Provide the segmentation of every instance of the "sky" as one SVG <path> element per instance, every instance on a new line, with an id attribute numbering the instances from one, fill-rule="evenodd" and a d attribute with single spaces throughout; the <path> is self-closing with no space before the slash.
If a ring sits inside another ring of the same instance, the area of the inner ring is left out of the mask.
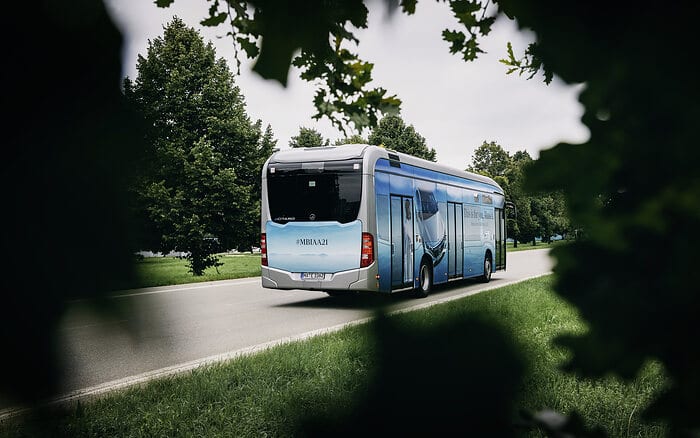
<path id="1" fill-rule="evenodd" d="M 424 0 L 418 3 L 415 16 L 408 16 L 398 11 L 389 17 L 384 2 L 369 2 L 369 27 L 356 32 L 361 44 L 352 48 L 365 61 L 374 63 L 372 88 L 381 86 L 402 100 L 401 117 L 425 138 L 427 145 L 437 151 L 437 162 L 461 169 L 467 168 L 475 149 L 485 141 L 495 141 L 508 151 L 527 150 L 535 159 L 540 151 L 561 142 L 582 143 L 588 139 L 589 131 L 580 121 L 584 109 L 576 99 L 584 84 L 567 85 L 556 76 L 550 85 L 544 84 L 541 74 L 528 81 L 525 76 L 506 75 L 506 67 L 497 61 L 505 57 L 507 41 L 512 42 L 516 54 L 521 53 L 535 37 L 531 32 L 519 31 L 516 23 L 503 16 L 498 19 L 487 37 L 480 40 L 484 53 L 474 62 L 464 62 L 459 55 L 450 55 L 448 43 L 442 40 L 441 33 L 444 28 L 459 29 L 446 3 Z M 298 134 L 300 126 L 316 129 L 332 142 L 344 136 L 325 119 L 318 121 L 311 119 L 315 111 L 312 101 L 315 90 L 314 85 L 299 78 L 299 70 L 291 68 L 287 89 L 273 81 L 264 80 L 251 71 L 253 63 L 242 56 L 241 75 L 235 79 L 246 99 L 247 111 L 252 120 L 262 119 L 264 125 L 271 124 L 279 149 L 287 148 L 291 137 Z M 123 59 L 123 74 L 135 79 L 137 55 L 146 55 L 149 40 L 162 36 L 164 26 L 175 14 L 214 43 L 218 57 L 224 57 L 235 72 L 234 53 L 230 39 L 220 37 L 226 33 L 226 27 L 207 28 L 198 24 L 207 14 L 209 3 L 202 0 L 177 0 L 168 8 L 158 8 L 153 1 L 135 0 L 105 0 L 110 12 L 124 36 Z"/>

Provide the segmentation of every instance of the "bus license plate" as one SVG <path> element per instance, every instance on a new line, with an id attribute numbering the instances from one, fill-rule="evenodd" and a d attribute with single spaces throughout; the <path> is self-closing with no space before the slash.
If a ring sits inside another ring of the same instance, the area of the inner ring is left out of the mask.
<path id="1" fill-rule="evenodd" d="M 301 279 L 304 280 L 324 280 L 325 278 L 325 273 L 315 272 L 305 272 L 301 273 Z"/>

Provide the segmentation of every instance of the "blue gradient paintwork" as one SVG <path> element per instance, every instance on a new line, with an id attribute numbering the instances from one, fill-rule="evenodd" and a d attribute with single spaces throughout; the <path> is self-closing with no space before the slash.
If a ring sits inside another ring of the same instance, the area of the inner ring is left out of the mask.
<path id="1" fill-rule="evenodd" d="M 284 270 L 290 272 L 316 272 L 333 273 L 360 268 L 360 252 L 362 241 L 362 224 L 360 220 L 345 224 L 341 224 L 337 222 L 290 222 L 286 224 L 278 224 L 272 221 L 266 222 L 268 261 L 268 267 Z M 311 244 L 304 244 L 307 239 L 312 240 Z"/>
<path id="2" fill-rule="evenodd" d="M 390 196 L 404 196 L 412 198 L 416 217 L 414 233 L 415 243 L 413 272 L 418 272 L 423 255 L 429 255 L 433 263 L 433 278 L 435 284 L 447 282 L 449 275 L 446 248 L 447 201 L 463 204 L 463 211 L 478 211 L 478 216 L 471 240 L 467 241 L 467 237 L 461 231 L 463 245 L 458 243 L 462 252 L 462 267 L 461 272 L 464 277 L 474 277 L 482 273 L 484 255 L 488 249 L 494 254 L 493 236 L 485 228 L 487 224 L 493 224 L 493 216 L 494 206 L 482 206 L 477 191 L 487 192 L 493 197 L 495 206 L 503 207 L 504 197 L 493 192 L 493 187 L 477 181 L 466 181 L 460 178 L 445 174 L 404 164 L 399 167 L 391 166 L 387 159 L 381 159 L 376 162 L 375 185 L 377 224 L 376 249 L 379 277 L 379 291 L 390 292 L 392 288 L 392 267 L 391 234 L 388 230 L 390 220 Z M 433 214 L 422 214 L 421 198 L 419 190 L 430 196 L 430 202 L 437 203 L 438 211 Z M 468 220 L 465 215 L 463 220 L 463 231 L 472 225 L 464 222 Z"/>

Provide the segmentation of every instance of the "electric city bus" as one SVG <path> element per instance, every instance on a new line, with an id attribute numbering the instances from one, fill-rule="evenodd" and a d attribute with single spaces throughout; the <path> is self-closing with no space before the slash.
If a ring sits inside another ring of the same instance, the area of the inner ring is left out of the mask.
<path id="1" fill-rule="evenodd" d="M 505 196 L 502 188 L 490 178 L 456 169 L 376 146 L 355 144 L 332 147 L 301 148 L 274 152 L 262 168 L 261 239 L 262 286 L 266 288 L 319 290 L 335 296 L 350 291 L 369 291 L 387 293 L 410 289 L 418 296 L 427 296 L 433 285 L 464 278 L 478 278 L 489 282 L 493 271 L 506 268 Z"/>

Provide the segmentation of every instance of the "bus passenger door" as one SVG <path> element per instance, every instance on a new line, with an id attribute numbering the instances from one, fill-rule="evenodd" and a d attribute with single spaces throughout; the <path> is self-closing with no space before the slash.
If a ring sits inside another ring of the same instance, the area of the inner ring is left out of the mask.
<path id="1" fill-rule="evenodd" d="M 462 233 L 463 224 L 462 220 L 463 216 L 463 208 L 462 204 L 448 202 L 447 214 L 448 260 L 448 275 L 450 278 L 455 277 L 459 277 L 463 275 L 463 231 Z"/>
<path id="2" fill-rule="evenodd" d="M 463 275 L 464 257 L 464 249 L 463 226 L 463 204 L 455 204 L 455 231 L 456 253 L 456 264 L 455 276 L 459 277 Z"/>
<path id="3" fill-rule="evenodd" d="M 505 227 L 506 221 L 504 209 L 495 209 L 495 270 L 505 269 L 506 265 L 506 232 Z"/>
<path id="4" fill-rule="evenodd" d="M 413 201 L 410 197 L 395 196 L 391 196 L 390 203 L 391 209 L 390 213 L 391 219 L 392 275 L 392 287 L 397 288 L 408 286 L 413 286 L 414 246 L 413 238 L 414 228 L 414 218 Z"/>

